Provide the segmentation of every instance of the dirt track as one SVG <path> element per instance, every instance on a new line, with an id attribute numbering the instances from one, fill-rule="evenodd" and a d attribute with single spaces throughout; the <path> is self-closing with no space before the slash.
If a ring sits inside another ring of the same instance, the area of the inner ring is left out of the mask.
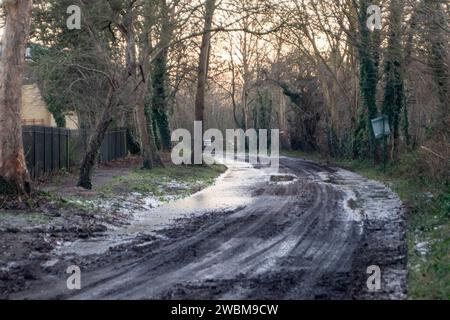
<path id="1" fill-rule="evenodd" d="M 406 297 L 406 245 L 404 237 L 404 212 L 396 195 L 382 185 L 346 171 L 322 166 L 311 162 L 289 158 L 281 158 L 281 172 L 296 178 L 289 182 L 270 182 L 271 174 L 264 168 L 258 169 L 243 165 L 235 165 L 220 179 L 217 185 L 194 196 L 146 213 L 145 217 L 129 227 L 130 234 L 136 234 L 133 240 L 111 249 L 105 253 L 83 257 L 72 254 L 51 273 L 35 283 L 28 291 L 15 294 L 10 298 L 69 299 L 313 299 L 343 299 L 362 298 L 401 299 Z M 82 268 L 82 290 L 70 292 L 66 287 L 65 267 L 76 263 Z M 365 271 L 369 265 L 379 265 L 382 273 L 382 290 L 371 293 L 367 291 L 366 283 L 368 276 Z M 167 225 L 165 220 L 185 217 Z M 152 228 L 156 224 L 165 224 L 165 228 Z"/>

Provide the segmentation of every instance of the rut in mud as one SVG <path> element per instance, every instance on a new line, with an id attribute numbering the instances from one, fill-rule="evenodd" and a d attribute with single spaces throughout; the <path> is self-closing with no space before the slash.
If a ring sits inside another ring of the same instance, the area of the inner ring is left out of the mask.
<path id="1" fill-rule="evenodd" d="M 406 297 L 406 246 L 404 234 L 404 214 L 402 206 L 396 195 L 382 184 L 368 180 L 347 171 L 323 166 L 307 161 L 289 158 L 281 158 L 281 177 L 275 177 L 265 168 L 255 168 L 236 162 L 216 185 L 188 199 L 179 201 L 148 212 L 127 230 L 132 240 L 95 255 L 81 257 L 74 246 L 72 253 L 64 252 L 65 258 L 47 276 L 32 284 L 29 290 L 12 295 L 11 298 L 108 299 L 342 299 L 361 298 L 402 299 Z M 82 268 L 82 290 L 70 292 L 66 286 L 66 267 L 76 263 Z M 366 283 L 368 277 L 367 266 L 378 265 L 382 273 L 382 285 L 379 291 L 369 293 Z"/>

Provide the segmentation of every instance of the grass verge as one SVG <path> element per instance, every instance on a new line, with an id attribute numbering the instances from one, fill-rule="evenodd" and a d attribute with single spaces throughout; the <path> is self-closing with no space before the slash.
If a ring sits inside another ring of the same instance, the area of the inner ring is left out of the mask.
<path id="1" fill-rule="evenodd" d="M 157 197 L 170 196 L 174 196 L 177 198 L 185 197 L 201 190 L 213 184 L 215 180 L 218 176 L 226 171 L 226 166 L 215 164 L 211 166 L 182 166 L 168 165 L 163 168 L 155 168 L 151 170 L 135 169 L 129 174 L 115 177 L 108 183 L 99 189 L 99 192 L 107 196 L 119 193 L 134 192 L 147 195 L 152 195 Z"/>
<path id="2" fill-rule="evenodd" d="M 412 153 L 405 157 L 396 165 L 388 165 L 385 170 L 380 166 L 368 162 L 344 159 L 327 159 L 318 154 L 310 154 L 294 151 L 285 151 L 283 155 L 330 163 L 358 173 L 370 179 L 381 181 L 390 187 L 393 191 L 397 193 L 408 209 L 408 227 L 407 231 L 408 247 L 408 296 L 412 299 L 450 299 L 450 181 L 444 181 L 439 183 L 431 181 L 422 175 L 416 164 L 420 155 Z"/>

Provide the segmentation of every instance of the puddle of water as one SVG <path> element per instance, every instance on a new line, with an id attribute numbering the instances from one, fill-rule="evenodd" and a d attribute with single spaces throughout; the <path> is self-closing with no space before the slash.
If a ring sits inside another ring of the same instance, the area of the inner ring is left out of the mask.
<path id="1" fill-rule="evenodd" d="M 56 253 L 85 255 L 100 254 L 106 252 L 111 247 L 131 242 L 139 234 L 155 235 L 157 231 L 163 229 L 178 219 L 188 217 L 196 216 L 212 212 L 234 212 L 239 208 L 247 206 L 257 199 L 251 196 L 266 183 L 293 183 L 297 177 L 292 181 L 270 182 L 272 176 L 279 175 L 269 168 L 255 168 L 245 162 L 237 160 L 232 162 L 227 160 L 228 171 L 219 177 L 216 184 L 187 198 L 163 204 L 153 197 L 148 197 L 140 200 L 140 205 L 132 204 L 131 209 L 119 208 L 119 210 L 127 210 L 133 218 L 130 225 L 111 229 L 102 236 L 94 239 L 79 240 L 62 246 L 56 249 Z M 364 216 L 370 219 L 384 219 L 394 214 L 401 205 L 400 200 L 386 187 L 380 183 L 365 179 L 354 173 L 341 169 L 332 176 L 340 181 L 339 188 L 343 194 L 343 211 L 339 213 L 341 220 L 361 224 Z M 312 178 L 316 182 L 329 185 L 330 175 L 324 172 L 320 172 Z M 354 207 L 350 205 L 352 199 L 360 204 L 360 207 Z M 383 201 L 377 197 L 384 193 Z M 361 225 L 360 232 L 364 232 Z"/>
<path id="2" fill-rule="evenodd" d="M 402 206 L 401 202 L 397 195 L 389 188 L 380 182 L 370 180 L 363 178 L 355 173 L 345 170 L 339 169 L 337 173 L 339 180 L 343 182 L 342 189 L 348 191 L 346 202 L 350 200 L 348 197 L 355 199 L 361 204 L 361 210 L 368 219 L 375 220 L 388 220 L 398 213 Z"/>
<path id="3" fill-rule="evenodd" d="M 71 243 L 67 243 L 54 251 L 58 254 L 75 254 L 83 256 L 104 253 L 112 247 L 131 242 L 138 234 L 147 234 L 154 235 L 156 231 L 163 229 L 169 225 L 175 220 L 189 216 L 196 216 L 211 212 L 232 212 L 249 204 L 253 201 L 252 192 L 256 188 L 270 179 L 270 170 L 255 169 L 250 164 L 240 161 L 227 162 L 228 170 L 218 178 L 214 185 L 187 198 L 163 204 L 153 197 L 149 197 L 141 199 L 143 203 L 140 210 L 121 208 L 133 215 L 132 223 L 127 226 L 114 228 L 108 231 L 101 237 L 93 239 L 81 239 Z"/>

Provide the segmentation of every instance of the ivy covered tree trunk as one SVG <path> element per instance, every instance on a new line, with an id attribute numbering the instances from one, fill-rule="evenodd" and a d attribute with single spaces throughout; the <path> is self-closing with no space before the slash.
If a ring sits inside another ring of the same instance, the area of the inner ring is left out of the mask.
<path id="1" fill-rule="evenodd" d="M 153 117 L 153 121 L 156 125 L 154 129 L 155 137 L 158 130 L 159 134 L 159 139 L 158 139 L 161 149 L 168 151 L 171 149 L 171 138 L 168 115 L 168 95 L 167 82 L 168 72 L 167 68 L 168 50 L 167 49 L 172 37 L 172 28 L 170 22 L 169 9 L 166 0 L 160 0 L 160 14 L 162 27 L 161 27 L 159 47 L 163 49 L 153 64 L 152 91 L 152 98 L 151 100 Z"/>
<path id="2" fill-rule="evenodd" d="M 154 65 L 153 80 L 152 87 L 153 85 L 152 106 L 152 111 L 155 125 L 155 135 L 157 130 L 159 131 L 160 145 L 161 148 L 167 151 L 171 149 L 171 140 L 168 117 L 167 106 L 168 102 L 167 91 L 167 54 L 165 53 L 156 59 Z"/>
<path id="3" fill-rule="evenodd" d="M 139 67 L 140 72 L 138 77 L 142 77 L 135 83 L 139 83 L 137 88 L 136 107 L 136 120 L 139 134 L 141 141 L 141 152 L 143 160 L 143 169 L 151 169 L 155 166 L 164 166 L 155 141 L 154 131 L 152 127 L 152 114 L 146 104 L 146 99 L 149 94 L 149 86 L 151 59 L 150 50 L 150 33 L 143 36 L 140 53 L 141 60 L 141 64 Z M 144 24 L 146 30 L 150 30 L 153 24 L 154 4 L 152 1 L 148 0 L 144 2 L 146 14 Z"/>
<path id="4" fill-rule="evenodd" d="M 145 111 L 145 98 L 141 96 L 144 95 L 143 88 L 138 88 L 141 92 L 138 94 L 138 98 L 136 102 L 136 121 L 140 139 L 142 162 L 143 160 L 143 165 L 142 165 L 144 169 L 152 169 L 155 165 L 153 160 L 155 158 L 152 154 L 152 144 L 156 148 L 155 142 L 151 143 L 151 139 L 149 134 L 148 117 L 149 116 Z"/>
<path id="5" fill-rule="evenodd" d="M 149 33 L 143 33 L 141 36 L 142 43 L 136 44 L 136 33 L 134 23 L 136 18 L 131 9 L 121 29 L 126 39 L 126 64 L 128 72 L 132 80 L 132 90 L 133 94 L 130 100 L 134 110 L 134 119 L 139 139 L 139 147 L 134 149 L 139 149 L 142 159 L 142 168 L 151 170 L 154 166 L 162 163 L 159 153 L 154 140 L 153 131 L 148 124 L 151 123 L 151 115 L 147 113 L 148 106 L 146 106 L 146 98 L 149 92 L 149 87 L 148 83 L 150 66 L 150 48 Z M 145 15 L 144 24 L 144 30 L 152 30 L 154 3 L 152 0 L 147 0 L 143 2 Z M 138 64 L 136 50 L 139 46 L 139 55 L 140 60 Z"/>
<path id="6" fill-rule="evenodd" d="M 401 21 L 404 8 L 404 4 L 403 0 L 390 1 L 390 19 L 389 17 L 390 26 L 387 52 L 386 54 L 384 71 L 385 75 L 385 81 L 384 98 L 382 110 L 383 114 L 388 116 L 390 125 L 392 129 L 392 144 L 393 158 L 395 158 L 398 152 L 400 132 L 400 123 L 402 111 L 405 107 L 404 71 L 404 58 L 402 46 L 397 45 L 401 43 L 402 35 L 402 28 Z"/>
<path id="7" fill-rule="evenodd" d="M 138 112 L 137 112 L 139 131 L 142 138 L 142 147 L 141 147 L 143 158 L 143 169 L 151 169 L 156 166 L 164 166 L 161 158 L 159 152 L 156 142 L 153 126 L 152 111 L 145 105 L 145 97 L 148 95 L 147 84 L 142 82 L 140 90 L 143 91 L 138 95 L 139 99 L 138 98 L 137 106 Z"/>
<path id="8" fill-rule="evenodd" d="M 371 4 L 369 0 L 360 0 L 359 17 L 359 41 L 358 46 L 360 70 L 360 87 L 363 106 L 363 110 L 361 110 L 365 115 L 365 121 L 360 124 L 357 129 L 355 144 L 361 147 L 364 145 L 364 136 L 367 138 L 369 154 L 373 156 L 373 159 L 376 159 L 376 143 L 373 131 L 371 125 L 371 120 L 377 116 L 376 94 L 378 78 L 377 73 L 377 57 L 374 56 L 372 36 L 371 32 L 367 26 L 367 22 L 368 18 L 367 9 Z M 366 152 L 363 150 L 358 150 L 359 155 Z"/>
<path id="9" fill-rule="evenodd" d="M 430 0 L 424 0 L 425 8 L 424 12 L 425 14 L 424 20 L 426 21 L 426 36 L 429 54 L 429 63 L 432 70 L 434 81 L 437 87 L 439 100 L 438 121 L 437 128 L 446 135 L 447 139 L 450 139 L 448 127 L 450 124 L 450 117 L 449 88 L 450 88 L 448 68 L 448 48 L 449 44 L 448 37 L 445 33 L 448 29 L 448 11 L 446 15 L 444 1 Z"/>
<path id="10" fill-rule="evenodd" d="M 21 117 L 20 113 L 22 101 L 22 82 L 27 40 L 29 32 L 32 8 L 32 0 L 28 0 L 14 1 L 10 0 L 8 1 L 3 1 L 3 7 L 6 13 L 6 25 L 4 30 L 3 43 L 3 49 L 0 62 L 0 193 L 7 194 L 23 194 L 31 192 L 31 186 L 30 179 L 25 160 L 22 137 Z"/>

